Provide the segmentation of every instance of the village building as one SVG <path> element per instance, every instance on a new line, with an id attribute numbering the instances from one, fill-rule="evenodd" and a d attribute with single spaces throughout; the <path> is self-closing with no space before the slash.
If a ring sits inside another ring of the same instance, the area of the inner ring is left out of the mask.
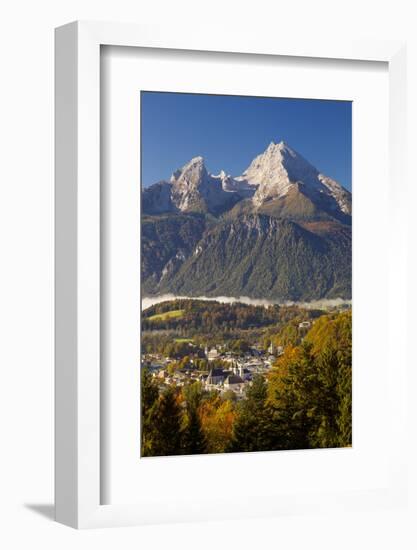
<path id="1" fill-rule="evenodd" d="M 270 356 L 278 356 L 282 354 L 283 352 L 283 346 L 278 346 L 271 342 L 271 343 L 267 350 Z"/>
<path id="2" fill-rule="evenodd" d="M 160 370 L 157 375 L 158 378 L 162 379 L 166 379 L 168 376 L 168 374 L 166 370 Z"/>
<path id="3" fill-rule="evenodd" d="M 239 361 L 234 361 L 232 368 L 232 373 L 235 375 L 240 377 L 243 381 L 251 379 L 252 375 L 250 370 L 249 369 L 244 367 L 242 363 L 237 362 Z"/>
<path id="4" fill-rule="evenodd" d="M 239 376 L 234 374 L 229 374 L 231 375 L 228 375 L 224 382 L 224 387 L 226 390 L 237 391 L 242 391 L 245 385 L 245 383 L 243 379 Z"/>
<path id="5" fill-rule="evenodd" d="M 250 370 L 246 368 L 243 368 L 240 374 L 240 377 L 245 381 L 251 380 L 252 378 L 252 374 Z"/>
<path id="6" fill-rule="evenodd" d="M 215 348 L 214 347 L 209 350 L 208 349 L 206 346 L 205 350 L 205 354 L 208 360 L 208 361 L 212 361 L 218 359 L 220 355 L 218 350 Z"/>
<path id="7" fill-rule="evenodd" d="M 220 368 L 214 368 L 210 370 L 208 375 L 205 381 L 206 385 L 215 385 L 222 384 L 224 380 L 226 375 L 224 370 Z"/>

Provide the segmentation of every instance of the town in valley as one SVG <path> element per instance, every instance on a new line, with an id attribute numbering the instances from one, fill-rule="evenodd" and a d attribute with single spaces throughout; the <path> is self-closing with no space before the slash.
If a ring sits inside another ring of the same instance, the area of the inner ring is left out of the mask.
<path id="1" fill-rule="evenodd" d="M 215 391 L 224 396 L 229 392 L 233 392 L 233 398 L 242 400 L 255 375 L 263 375 L 266 379 L 273 366 L 275 361 L 284 351 L 284 346 L 276 344 L 271 340 L 266 346 L 258 341 L 249 345 L 240 341 L 234 346 L 234 342 L 205 345 L 202 349 L 189 338 L 173 338 L 172 356 L 161 353 L 142 353 L 142 367 L 148 369 L 162 391 L 164 387 L 172 385 L 180 387 L 197 381 L 205 391 Z M 311 326 L 314 319 L 298 321 L 294 326 L 301 340 Z"/>

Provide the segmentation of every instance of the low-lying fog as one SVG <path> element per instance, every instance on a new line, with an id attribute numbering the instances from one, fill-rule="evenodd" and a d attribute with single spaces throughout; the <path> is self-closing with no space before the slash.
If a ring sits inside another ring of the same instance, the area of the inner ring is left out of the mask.
<path id="1" fill-rule="evenodd" d="M 179 299 L 185 299 L 204 300 L 215 301 L 223 303 L 233 303 L 238 302 L 246 304 L 265 307 L 276 304 L 281 305 L 296 305 L 300 307 L 312 309 L 317 309 L 329 307 L 338 306 L 345 304 L 351 304 L 351 300 L 345 300 L 341 298 L 317 300 L 309 302 L 273 301 L 262 299 L 252 299 L 246 296 L 234 297 L 230 297 L 222 296 L 214 297 L 198 296 L 194 297 L 184 296 L 177 296 L 173 294 L 166 294 L 157 296 L 145 297 L 142 300 L 142 310 L 146 309 L 151 306 L 165 301 Z"/>

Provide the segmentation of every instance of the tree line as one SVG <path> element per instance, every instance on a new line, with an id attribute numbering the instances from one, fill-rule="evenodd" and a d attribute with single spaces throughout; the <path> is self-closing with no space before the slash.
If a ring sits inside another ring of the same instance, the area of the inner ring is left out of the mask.
<path id="1" fill-rule="evenodd" d="M 185 328 L 190 331 L 196 330 L 209 333 L 215 330 L 222 330 L 245 329 L 270 326 L 278 323 L 285 324 L 291 319 L 298 318 L 302 312 L 303 318 L 313 318 L 322 312 L 310 310 L 301 310 L 296 306 L 287 306 L 271 305 L 266 307 L 240 303 L 223 303 L 212 301 L 185 299 L 178 299 L 153 305 L 142 312 L 142 331 L 165 330 L 178 330 Z M 172 317 L 152 319 L 153 316 L 181 309 L 184 313 L 179 317 Z"/>
<path id="2" fill-rule="evenodd" d="M 272 340 L 276 345 L 299 344 L 302 335 L 298 329 L 299 321 L 314 320 L 325 313 L 319 310 L 309 310 L 294 306 L 280 306 L 276 305 L 267 307 L 242 304 L 221 304 L 216 302 L 186 299 L 178 299 L 157 304 L 145 310 L 142 314 L 142 331 L 141 335 L 142 353 L 160 353 L 166 356 L 177 358 L 178 355 L 184 356 L 191 352 L 187 342 L 192 342 L 195 348 L 203 349 L 207 345 L 211 346 L 219 344 L 225 345 L 229 351 L 246 351 L 249 346 L 260 342 L 266 351 Z M 180 309 L 183 313 L 181 318 L 151 319 L 154 315 L 166 313 Z M 178 340 L 183 340 L 180 346 Z"/>

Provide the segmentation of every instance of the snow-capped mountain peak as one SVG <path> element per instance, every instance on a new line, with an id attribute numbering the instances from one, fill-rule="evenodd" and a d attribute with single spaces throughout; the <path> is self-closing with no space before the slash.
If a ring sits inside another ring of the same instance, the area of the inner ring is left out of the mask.
<path id="1" fill-rule="evenodd" d="M 201 155 L 193 158 L 181 168 L 175 171 L 172 175 L 170 180 L 172 184 L 179 186 L 198 186 L 204 180 L 207 175 L 207 171 L 205 167 L 204 159 Z"/>
<path id="2" fill-rule="evenodd" d="M 267 200 L 284 196 L 293 184 L 300 180 L 307 181 L 314 186 L 317 178 L 318 171 L 292 149 L 283 140 L 278 143 L 271 142 L 265 151 L 256 157 L 242 175 L 242 179 L 246 179 L 250 185 L 259 185 L 254 197 L 254 202 L 258 205 Z"/>
<path id="3" fill-rule="evenodd" d="M 202 211 L 219 212 L 224 211 L 242 199 L 252 199 L 254 209 L 260 209 L 265 203 L 283 198 L 293 189 L 301 193 L 320 208 L 349 215 L 351 211 L 351 194 L 336 181 L 321 173 L 301 155 L 283 141 L 276 143 L 272 141 L 262 153 L 255 157 L 241 176 L 233 177 L 223 170 L 217 175 L 209 174 L 202 156 L 195 156 L 181 168 L 175 171 L 168 182 L 161 182 L 145 191 L 153 212 L 161 210 L 155 202 L 171 202 L 171 211 Z"/>
<path id="4" fill-rule="evenodd" d="M 321 173 L 301 155 L 284 142 L 283 140 L 278 143 L 271 142 L 263 153 L 255 158 L 239 179 L 244 179 L 251 185 L 259 186 L 252 200 L 257 207 L 268 201 L 284 197 L 293 186 L 301 186 L 305 193 L 311 197 L 319 194 L 330 197 L 336 202 L 341 211 L 347 214 L 350 213 L 350 193 L 334 180 Z"/>

